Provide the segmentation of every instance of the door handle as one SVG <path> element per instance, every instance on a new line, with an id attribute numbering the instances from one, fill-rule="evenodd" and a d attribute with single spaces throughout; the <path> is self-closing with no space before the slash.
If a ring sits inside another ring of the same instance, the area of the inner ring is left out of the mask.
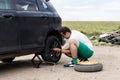
<path id="1" fill-rule="evenodd" d="M 12 19 L 14 16 L 15 15 L 10 13 L 9 13 L 2 14 L 2 17 L 8 19 Z"/>

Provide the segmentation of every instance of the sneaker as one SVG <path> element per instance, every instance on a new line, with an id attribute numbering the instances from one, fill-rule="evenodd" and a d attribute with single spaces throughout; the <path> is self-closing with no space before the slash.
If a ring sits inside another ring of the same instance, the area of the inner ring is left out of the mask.
<path id="1" fill-rule="evenodd" d="M 74 67 L 74 64 L 65 64 L 64 67 Z"/>

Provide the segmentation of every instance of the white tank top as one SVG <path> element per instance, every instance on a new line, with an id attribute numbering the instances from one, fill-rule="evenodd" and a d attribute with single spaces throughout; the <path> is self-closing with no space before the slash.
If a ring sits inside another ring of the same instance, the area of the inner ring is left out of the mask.
<path id="1" fill-rule="evenodd" d="M 78 41 L 82 42 L 88 46 L 91 50 L 93 50 L 93 46 L 91 42 L 88 38 L 87 36 L 80 32 L 75 30 L 73 30 L 71 31 L 71 35 L 69 39 L 69 40 L 74 39 Z"/>

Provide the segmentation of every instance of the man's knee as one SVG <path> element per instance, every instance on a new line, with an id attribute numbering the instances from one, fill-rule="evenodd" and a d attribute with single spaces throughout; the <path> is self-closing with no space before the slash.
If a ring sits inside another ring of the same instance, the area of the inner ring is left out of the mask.
<path id="1" fill-rule="evenodd" d="M 74 39 L 71 39 L 69 42 L 70 45 L 74 45 L 78 47 L 78 41 Z"/>

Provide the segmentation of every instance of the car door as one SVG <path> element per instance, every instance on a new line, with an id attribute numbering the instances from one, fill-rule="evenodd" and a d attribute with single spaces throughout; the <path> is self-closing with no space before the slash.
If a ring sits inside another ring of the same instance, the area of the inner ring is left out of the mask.
<path id="1" fill-rule="evenodd" d="M 33 48 L 44 47 L 44 42 L 49 29 L 48 28 L 49 24 L 48 19 L 48 14 L 47 12 L 43 12 L 43 9 L 40 10 L 39 6 L 41 5 L 44 9 L 43 3 L 42 5 L 40 4 L 41 0 L 39 0 L 39 3 L 38 0 L 16 0 L 16 4 L 15 4 L 16 6 L 18 18 L 17 23 L 18 21 L 19 27 L 20 33 L 19 33 L 21 41 L 20 44 L 21 42 L 21 49 L 26 49 Z"/>
<path id="2" fill-rule="evenodd" d="M 3 53 L 11 51 L 15 51 L 19 49 L 19 45 L 18 40 L 17 30 L 16 17 L 15 18 L 16 13 L 12 8 L 12 4 L 10 0 L 0 0 L 0 53 Z"/>

